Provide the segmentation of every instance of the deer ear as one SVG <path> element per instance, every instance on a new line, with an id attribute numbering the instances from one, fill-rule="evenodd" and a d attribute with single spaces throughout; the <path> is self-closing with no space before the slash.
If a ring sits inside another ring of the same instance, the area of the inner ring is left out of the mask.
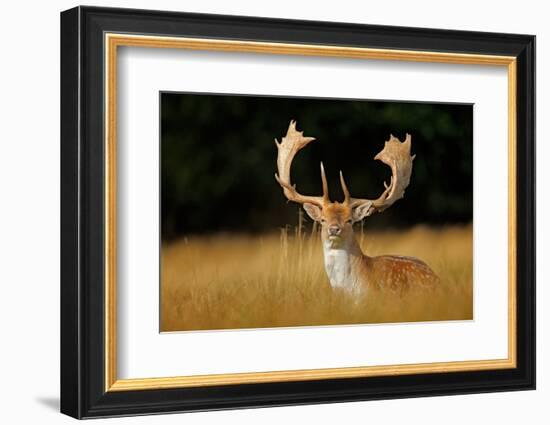
<path id="1" fill-rule="evenodd" d="M 309 203 L 304 203 L 303 206 L 304 209 L 309 216 L 309 217 L 315 221 L 320 221 L 321 219 L 321 215 L 322 211 L 321 208 L 313 204 Z"/>
<path id="2" fill-rule="evenodd" d="M 353 222 L 359 222 L 372 213 L 371 209 L 372 205 L 372 202 L 363 202 L 354 208 L 352 212 L 352 218 Z"/>

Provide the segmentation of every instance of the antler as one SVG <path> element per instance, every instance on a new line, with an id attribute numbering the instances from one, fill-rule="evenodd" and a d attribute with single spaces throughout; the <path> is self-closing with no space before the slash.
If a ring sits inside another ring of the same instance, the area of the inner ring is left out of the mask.
<path id="1" fill-rule="evenodd" d="M 385 142 L 384 148 L 373 159 L 379 160 L 391 167 L 392 173 L 389 186 L 384 181 L 385 190 L 378 199 L 373 200 L 358 198 L 351 198 L 342 174 L 340 171 L 340 181 L 345 197 L 344 203 L 348 203 L 353 207 L 370 204 L 366 217 L 376 212 L 382 212 L 404 196 L 405 190 L 409 184 L 412 171 L 412 163 L 415 157 L 410 155 L 411 143 L 411 136 L 407 134 L 404 142 L 401 143 L 398 138 L 391 135 L 389 140 Z"/>
<path id="2" fill-rule="evenodd" d="M 286 136 L 282 138 L 280 144 L 275 138 L 275 143 L 278 150 L 277 164 L 278 174 L 275 174 L 275 178 L 282 187 L 284 193 L 288 200 L 303 204 L 304 203 L 311 203 L 321 207 L 327 202 L 329 202 L 328 189 L 324 168 L 321 162 L 321 175 L 323 191 L 323 196 L 308 196 L 298 193 L 295 186 L 291 184 L 290 175 L 290 170 L 293 159 L 297 152 L 316 138 L 312 137 L 304 137 L 302 132 L 296 131 L 296 121 L 292 120 L 289 125 Z"/>

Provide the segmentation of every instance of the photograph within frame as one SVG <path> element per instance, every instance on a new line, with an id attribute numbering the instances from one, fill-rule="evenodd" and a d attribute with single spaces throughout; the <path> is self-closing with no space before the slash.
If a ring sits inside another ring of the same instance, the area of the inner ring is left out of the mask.
<path id="1" fill-rule="evenodd" d="M 160 332 L 385 323 L 473 319 L 472 225 L 473 213 L 473 105 L 469 104 L 165 92 L 160 92 L 161 197 Z M 320 162 L 324 162 L 331 201 L 317 218 L 311 203 L 295 198 L 303 193 L 321 195 Z M 288 180 L 289 168 L 297 191 L 290 197 L 289 188 L 273 175 L 277 172 Z M 411 160 L 391 159 L 407 144 Z M 284 158 L 285 142 L 293 154 Z M 292 139 L 304 145 L 291 147 Z M 329 230 L 343 235 L 327 236 Z M 345 189 L 352 193 L 346 202 Z M 346 178 L 340 182 L 339 169 Z M 369 195 L 369 199 L 352 197 Z"/>

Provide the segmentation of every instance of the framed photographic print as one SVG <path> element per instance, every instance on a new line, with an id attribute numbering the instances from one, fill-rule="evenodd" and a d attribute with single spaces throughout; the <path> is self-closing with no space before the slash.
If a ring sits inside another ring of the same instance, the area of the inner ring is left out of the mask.
<path id="1" fill-rule="evenodd" d="M 78 7 L 61 13 L 61 191 L 62 195 L 61 362 L 61 412 L 79 418 L 530 389 L 535 388 L 534 36 L 86 7 Z"/>

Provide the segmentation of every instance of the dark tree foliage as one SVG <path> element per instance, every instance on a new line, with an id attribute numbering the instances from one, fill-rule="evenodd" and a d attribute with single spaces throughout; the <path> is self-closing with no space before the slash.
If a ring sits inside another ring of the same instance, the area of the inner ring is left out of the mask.
<path id="1" fill-rule="evenodd" d="M 274 178 L 276 167 L 276 149 L 273 140 L 285 136 L 290 119 L 297 120 L 299 130 L 318 139 L 299 152 L 293 164 L 292 179 L 302 193 L 321 194 L 319 162 L 323 161 L 327 171 L 331 199 L 342 200 L 342 194 L 338 180 L 338 170 L 343 170 L 352 196 L 374 198 L 378 197 L 391 173 L 389 167 L 372 159 L 392 133 L 403 141 L 406 133 L 412 134 L 412 153 L 416 154 L 411 182 L 404 198 L 386 211 L 368 219 L 368 228 L 406 226 L 420 223 L 437 224 L 470 222 L 472 218 L 473 164 L 473 105 L 454 104 L 250 96 L 161 93 L 161 215 L 163 240 L 189 234 L 223 232 L 261 232 L 296 223 L 297 205 L 288 204 Z"/>

